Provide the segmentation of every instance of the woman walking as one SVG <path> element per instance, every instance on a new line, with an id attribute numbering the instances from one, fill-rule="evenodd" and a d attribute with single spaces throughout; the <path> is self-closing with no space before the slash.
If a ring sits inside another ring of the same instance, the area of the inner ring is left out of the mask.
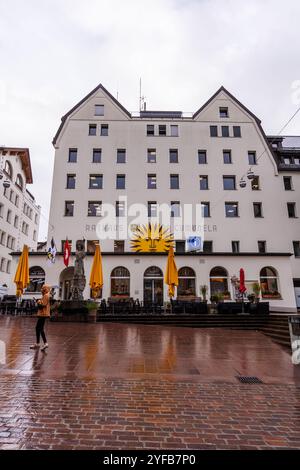
<path id="1" fill-rule="evenodd" d="M 37 301 L 38 307 L 38 311 L 37 315 L 38 319 L 36 326 L 36 343 L 29 348 L 32 349 L 38 349 L 40 346 L 40 337 L 42 337 L 44 344 L 40 351 L 45 351 L 48 347 L 48 345 L 44 329 L 46 319 L 50 317 L 50 286 L 46 285 L 43 285 L 41 291 L 43 296 L 42 299 Z"/>

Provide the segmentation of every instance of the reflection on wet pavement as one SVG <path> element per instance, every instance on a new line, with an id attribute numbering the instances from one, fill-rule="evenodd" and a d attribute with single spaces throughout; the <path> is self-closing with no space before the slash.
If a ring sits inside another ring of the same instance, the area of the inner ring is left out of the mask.
<path id="1" fill-rule="evenodd" d="M 143 377 L 155 375 L 173 380 L 189 379 L 195 381 L 223 381 L 236 383 L 236 375 L 258 376 L 264 383 L 300 383 L 300 372 L 298 367 L 292 365 L 289 351 L 285 350 L 260 332 L 235 330 L 184 328 L 165 326 L 149 326 L 129 324 L 103 324 L 49 323 L 47 327 L 48 339 L 50 346 L 47 352 L 32 351 L 28 348 L 34 340 L 34 318 L 0 318 L 0 340 L 5 341 L 7 351 L 6 364 L 0 367 L 2 373 L 30 375 L 35 374 L 46 378 L 67 376 L 96 378 L 101 377 Z"/>

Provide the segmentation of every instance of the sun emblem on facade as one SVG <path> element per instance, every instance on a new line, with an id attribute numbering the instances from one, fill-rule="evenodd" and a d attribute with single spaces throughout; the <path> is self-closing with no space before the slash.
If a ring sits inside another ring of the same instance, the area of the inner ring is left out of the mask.
<path id="1" fill-rule="evenodd" d="M 164 227 L 160 224 L 148 223 L 150 224 L 138 226 L 135 230 L 131 242 L 131 247 L 133 251 L 138 252 L 165 252 L 169 251 L 170 246 L 174 244 L 174 238 L 172 233 L 171 235 L 169 228 Z"/>

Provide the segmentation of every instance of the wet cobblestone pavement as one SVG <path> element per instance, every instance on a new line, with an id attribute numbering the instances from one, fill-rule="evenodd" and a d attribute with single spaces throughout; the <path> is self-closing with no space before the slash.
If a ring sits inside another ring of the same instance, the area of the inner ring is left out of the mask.
<path id="1" fill-rule="evenodd" d="M 35 319 L 1 317 L 0 322 L 0 339 L 6 343 L 6 363 L 0 366 L 0 449 L 275 449 L 300 448 L 300 366 L 292 366 L 289 353 L 259 332 L 216 329 L 203 329 L 117 324 L 86 324 L 50 323 L 47 327 L 49 349 L 46 353 L 30 351 L 29 347 L 34 341 Z M 238 383 L 237 375 L 257 376 L 264 383 L 251 385 Z"/>

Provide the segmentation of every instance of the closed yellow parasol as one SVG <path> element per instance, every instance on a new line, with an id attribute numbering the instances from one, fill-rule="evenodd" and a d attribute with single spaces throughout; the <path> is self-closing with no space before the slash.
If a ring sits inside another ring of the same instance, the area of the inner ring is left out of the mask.
<path id="1" fill-rule="evenodd" d="M 90 284 L 89 282 L 92 292 L 92 297 L 95 298 L 98 296 L 99 292 L 102 288 L 103 284 L 102 260 L 100 249 L 100 245 L 96 245 L 96 248 L 94 256 L 93 263 L 90 276 Z"/>
<path id="2" fill-rule="evenodd" d="M 21 297 L 25 288 L 27 287 L 30 282 L 29 273 L 29 267 L 28 250 L 28 246 L 24 245 L 22 253 L 19 260 L 14 280 L 14 282 L 16 285 L 16 293 L 17 297 Z"/>
<path id="3" fill-rule="evenodd" d="M 174 255 L 174 251 L 173 246 L 170 246 L 168 257 L 166 270 L 165 277 L 165 282 L 169 287 L 168 294 L 170 298 L 175 296 L 175 286 L 178 286 L 178 273 L 175 261 Z"/>

